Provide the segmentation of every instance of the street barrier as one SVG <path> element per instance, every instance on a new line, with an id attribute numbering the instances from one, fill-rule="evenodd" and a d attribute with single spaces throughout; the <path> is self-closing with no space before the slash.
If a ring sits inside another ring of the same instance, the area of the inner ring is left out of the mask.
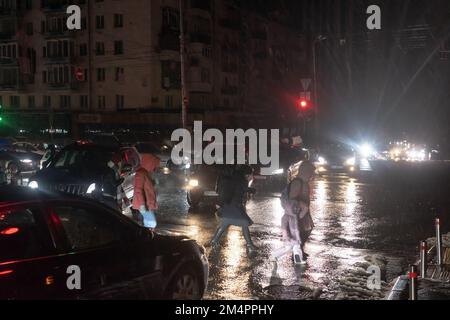
<path id="1" fill-rule="evenodd" d="M 417 300 L 417 289 L 418 291 L 417 284 L 417 266 L 415 265 L 410 265 L 409 270 L 409 275 L 408 273 L 409 281 L 409 300 Z"/>
<path id="2" fill-rule="evenodd" d="M 440 227 L 440 219 L 438 218 L 437 217 L 435 221 L 436 233 L 436 263 L 439 267 L 440 266 L 442 265 L 442 243 Z"/>
<path id="3" fill-rule="evenodd" d="M 427 266 L 427 242 L 425 241 L 421 241 L 420 246 L 420 275 L 422 279 L 425 279 L 426 278 Z"/>

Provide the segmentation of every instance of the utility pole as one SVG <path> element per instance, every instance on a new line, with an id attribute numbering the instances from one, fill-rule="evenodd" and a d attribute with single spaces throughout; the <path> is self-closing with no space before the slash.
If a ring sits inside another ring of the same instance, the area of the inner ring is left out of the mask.
<path id="1" fill-rule="evenodd" d="M 185 46 L 184 23 L 184 0 L 179 0 L 180 32 L 180 54 L 181 76 L 181 100 L 182 106 L 181 115 L 182 127 L 185 128 L 187 127 L 187 116 L 188 98 L 188 94 L 186 83 L 185 58 Z"/>
<path id="2" fill-rule="evenodd" d="M 319 120 L 319 116 L 320 112 L 319 107 L 318 91 L 317 68 L 317 54 L 316 45 L 322 41 L 326 40 L 328 38 L 327 37 L 320 35 L 314 39 L 312 47 L 313 69 L 314 94 L 313 92 L 314 98 L 313 97 L 314 108 L 315 112 L 314 113 L 315 138 L 318 139 L 320 127 Z"/>

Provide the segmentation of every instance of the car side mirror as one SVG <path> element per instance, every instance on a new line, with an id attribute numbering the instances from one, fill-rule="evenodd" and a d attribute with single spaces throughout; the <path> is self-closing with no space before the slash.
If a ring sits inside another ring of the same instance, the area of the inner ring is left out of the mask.
<path id="1" fill-rule="evenodd" d="M 121 174 L 128 174 L 132 172 L 133 171 L 133 167 L 129 164 L 124 164 L 121 170 Z"/>

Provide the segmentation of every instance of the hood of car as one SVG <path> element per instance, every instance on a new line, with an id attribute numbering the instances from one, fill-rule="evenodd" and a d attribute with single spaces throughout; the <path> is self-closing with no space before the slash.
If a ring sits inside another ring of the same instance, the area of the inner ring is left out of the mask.
<path id="1" fill-rule="evenodd" d="M 70 168 L 70 169 L 49 167 L 44 169 L 40 171 L 34 176 L 30 179 L 30 181 L 34 180 L 44 184 L 89 184 L 100 181 L 104 173 L 99 170 L 85 168 L 81 169 Z"/>

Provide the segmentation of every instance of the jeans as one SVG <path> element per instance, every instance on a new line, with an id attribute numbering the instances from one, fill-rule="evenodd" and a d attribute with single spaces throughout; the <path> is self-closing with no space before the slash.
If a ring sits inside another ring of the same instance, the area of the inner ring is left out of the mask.
<path id="1" fill-rule="evenodd" d="M 230 223 L 224 222 L 222 221 L 215 233 L 213 238 L 211 242 L 215 244 L 218 244 L 223 234 L 231 225 Z M 244 238 L 248 246 L 249 245 L 253 245 L 250 234 L 249 228 L 246 226 L 242 226 L 242 230 Z"/>

